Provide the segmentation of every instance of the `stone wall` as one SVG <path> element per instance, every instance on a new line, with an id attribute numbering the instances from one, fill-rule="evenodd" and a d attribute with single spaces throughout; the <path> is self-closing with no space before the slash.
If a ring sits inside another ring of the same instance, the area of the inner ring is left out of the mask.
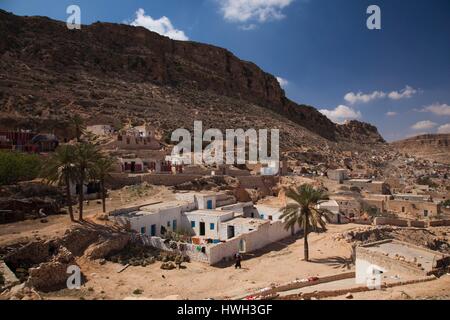
<path id="1" fill-rule="evenodd" d="M 176 174 L 178 175 L 168 174 L 152 174 L 147 174 L 136 175 L 120 174 L 112 174 L 112 177 L 108 181 L 108 186 L 114 189 L 121 188 L 128 185 L 136 185 L 141 183 L 146 182 L 152 185 L 156 185 L 173 186 L 183 183 L 192 181 L 199 178 L 203 177 L 202 175 Z"/>
<path id="2" fill-rule="evenodd" d="M 390 225 L 402 227 L 408 227 L 408 220 L 391 218 L 383 217 L 376 217 L 374 220 L 373 224 L 377 226 L 380 225 Z"/>
<path id="3" fill-rule="evenodd" d="M 413 217 L 426 217 L 424 213 L 425 210 L 429 212 L 427 216 L 436 216 L 439 212 L 439 206 L 432 202 L 417 201 L 395 200 L 388 200 L 387 203 L 387 210 L 393 212 L 409 215 Z"/>
<path id="4" fill-rule="evenodd" d="M 376 226 L 387 225 L 403 227 L 425 228 L 432 227 L 446 226 L 450 226 L 450 220 L 431 220 L 427 221 L 423 220 L 413 220 L 394 218 L 380 217 L 376 217 L 372 223 Z"/>
<path id="5" fill-rule="evenodd" d="M 450 226 L 450 220 L 432 220 L 434 221 L 429 221 L 429 226 L 432 227 L 446 226 Z"/>

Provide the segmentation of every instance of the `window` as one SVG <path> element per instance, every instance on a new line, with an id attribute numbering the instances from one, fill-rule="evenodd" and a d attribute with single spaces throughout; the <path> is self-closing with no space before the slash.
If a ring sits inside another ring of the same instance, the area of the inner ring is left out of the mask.
<path id="1" fill-rule="evenodd" d="M 260 216 L 260 219 L 264 219 L 264 215 L 262 213 Z"/>
<path id="2" fill-rule="evenodd" d="M 270 219 L 268 220 L 273 220 L 273 216 L 270 215 L 268 218 Z"/>
<path id="3" fill-rule="evenodd" d="M 167 227 L 170 227 L 171 226 L 171 222 L 169 221 L 167 221 Z"/>
<path id="4" fill-rule="evenodd" d="M 402 207 L 402 212 L 405 212 L 405 207 Z"/>
<path id="5" fill-rule="evenodd" d="M 215 230 L 215 224 L 214 223 L 210 223 L 210 230 Z"/>
<path id="6" fill-rule="evenodd" d="M 424 210 L 424 217 L 428 217 L 428 210 Z"/>
<path id="7" fill-rule="evenodd" d="M 195 228 L 196 224 L 195 221 L 191 221 L 191 227 L 194 228 Z"/>
<path id="8" fill-rule="evenodd" d="M 152 224 L 154 225 L 151 225 L 151 236 L 154 236 L 152 237 L 156 236 L 156 224 Z"/>
<path id="9" fill-rule="evenodd" d="M 146 232 L 146 228 L 145 227 L 141 227 L 141 234 L 145 234 Z"/>
<path id="10" fill-rule="evenodd" d="M 173 231 L 176 231 L 177 229 L 177 220 L 173 220 L 172 225 Z"/>

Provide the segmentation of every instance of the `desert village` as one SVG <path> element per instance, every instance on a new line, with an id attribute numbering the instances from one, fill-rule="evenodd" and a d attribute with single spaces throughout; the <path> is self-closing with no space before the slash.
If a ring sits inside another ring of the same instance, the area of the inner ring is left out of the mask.
<path id="1" fill-rule="evenodd" d="M 43 188 L 40 179 L 22 182 L 15 189 L 7 186 L 0 188 L 0 271 L 2 275 L 0 299 L 248 299 L 339 299 L 366 298 L 407 299 L 406 287 L 418 297 L 427 296 L 449 298 L 449 280 L 450 247 L 448 235 L 450 222 L 450 193 L 449 166 L 390 151 L 385 153 L 345 151 L 342 158 L 318 159 L 305 153 L 304 161 L 294 160 L 285 153 L 274 175 L 265 175 L 268 169 L 259 165 L 215 166 L 186 165 L 171 155 L 171 148 L 159 133 L 145 122 L 137 127 L 129 123 L 119 130 L 107 123 L 82 127 L 83 139 L 90 139 L 114 160 L 107 178 L 106 212 L 102 212 L 102 189 L 98 179 L 87 180 L 83 187 L 71 182 L 70 192 L 75 202 L 82 191 L 85 211 L 85 222 L 69 223 L 64 201 L 49 197 L 25 196 L 27 190 Z M 297 224 L 287 229 L 283 216 L 283 209 L 294 201 L 286 195 L 287 188 L 297 188 L 306 183 L 327 192 L 328 200 L 318 201 L 316 208 L 322 212 L 328 230 L 310 234 L 312 261 L 302 261 L 303 229 Z M 73 138 L 27 132 L 0 132 L 0 148 L 49 156 L 61 145 L 70 144 Z M 84 280 L 81 290 L 66 290 L 67 267 L 74 264 L 80 266 Z M 235 270 L 233 264 L 237 253 L 243 256 L 243 271 Z M 429 292 L 424 292 L 421 282 L 430 282 Z"/>

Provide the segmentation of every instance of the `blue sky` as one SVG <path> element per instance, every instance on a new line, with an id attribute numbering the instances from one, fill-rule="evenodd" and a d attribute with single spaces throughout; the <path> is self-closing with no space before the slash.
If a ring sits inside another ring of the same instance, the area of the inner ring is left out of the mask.
<path id="1" fill-rule="evenodd" d="M 125 1 L 113 0 L 0 0 L 0 8 L 21 15 L 41 15 L 64 21 L 67 19 L 66 8 L 73 3 L 81 7 L 81 23 L 88 24 L 98 21 L 141 24 L 177 39 L 185 39 L 212 44 L 227 48 L 242 59 L 254 62 L 265 70 L 286 80 L 284 87 L 288 97 L 299 103 L 309 104 L 321 110 L 336 122 L 354 118 L 376 125 L 384 137 L 389 141 L 427 132 L 450 132 L 450 1 L 446 0 L 199 0 L 129 0 Z M 370 30 L 366 27 L 367 7 L 374 4 L 381 8 L 381 30 Z M 144 10 L 137 19 L 137 12 L 140 8 Z"/>

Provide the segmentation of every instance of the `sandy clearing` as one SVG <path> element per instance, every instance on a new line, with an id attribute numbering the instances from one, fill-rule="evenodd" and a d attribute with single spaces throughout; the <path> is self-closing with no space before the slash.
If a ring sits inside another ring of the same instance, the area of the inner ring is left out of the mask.
<path id="1" fill-rule="evenodd" d="M 87 299 L 122 299 L 132 296 L 135 289 L 139 289 L 143 291 L 142 295 L 135 296 L 156 299 L 162 299 L 168 296 L 177 295 L 184 299 L 201 299 L 212 298 L 217 299 L 232 298 L 255 292 L 274 283 L 279 284 L 307 277 L 328 275 L 351 271 L 346 265 L 351 254 L 351 246 L 345 242 L 333 240 L 334 234 L 360 227 L 356 225 L 332 225 L 325 234 L 310 234 L 310 257 L 312 262 L 303 262 L 303 238 L 291 238 L 281 241 L 245 257 L 242 270 L 235 270 L 233 265 L 226 265 L 214 267 L 198 262 L 187 263 L 185 269 L 168 271 L 160 270 L 160 261 L 148 267 L 130 267 L 121 273 L 116 273 L 122 266 L 109 262 L 102 266 L 96 262 L 80 260 L 79 262 L 87 279 L 82 292 L 59 292 L 45 295 L 49 298 L 56 299 L 83 296 Z"/>

